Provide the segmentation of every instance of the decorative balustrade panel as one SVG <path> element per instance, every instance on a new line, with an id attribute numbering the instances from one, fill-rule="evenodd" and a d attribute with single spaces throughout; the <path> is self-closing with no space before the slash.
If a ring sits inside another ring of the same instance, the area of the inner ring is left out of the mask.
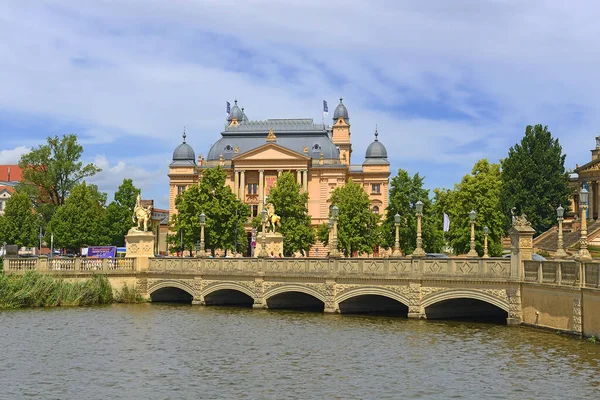
<path id="1" fill-rule="evenodd" d="M 542 261 L 542 283 L 557 283 L 557 271 L 560 265 L 558 262 L 548 261 Z"/>
<path id="2" fill-rule="evenodd" d="M 534 261 L 530 260 L 532 261 L 524 261 L 524 281 L 529 282 L 537 282 L 538 280 L 538 272 L 541 264 L 542 263 L 538 261 Z"/>
<path id="3" fill-rule="evenodd" d="M 560 263 L 561 285 L 567 285 L 572 286 L 576 284 L 579 280 L 579 263 L 572 261 L 561 261 Z"/>
<path id="4" fill-rule="evenodd" d="M 53 258 L 48 260 L 48 271 L 76 271 L 76 263 L 78 264 L 80 260 L 72 258 Z"/>
<path id="5" fill-rule="evenodd" d="M 4 266 L 5 271 L 9 272 L 23 272 L 37 269 L 38 260 L 37 258 L 25 259 L 8 259 L 8 257 L 5 261 Z"/>
<path id="6" fill-rule="evenodd" d="M 585 269 L 585 286 L 592 288 L 600 288 L 600 263 L 586 263 L 584 267 Z"/>

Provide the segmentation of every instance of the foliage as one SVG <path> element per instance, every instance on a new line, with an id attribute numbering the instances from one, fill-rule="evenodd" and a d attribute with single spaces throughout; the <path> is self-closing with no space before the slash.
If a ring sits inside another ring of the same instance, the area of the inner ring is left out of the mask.
<path id="1" fill-rule="evenodd" d="M 134 286 L 131 287 L 125 283 L 120 290 L 115 290 L 113 296 L 115 302 L 120 303 L 140 303 L 145 302 L 144 298 L 141 295 L 138 289 Z"/>
<path id="2" fill-rule="evenodd" d="M 0 308 L 42 307 L 49 306 L 83 306 L 101 304 L 110 304 L 113 300 L 113 292 L 107 277 L 100 275 L 95 275 L 85 281 L 71 282 L 38 273 L 39 272 L 31 271 L 24 275 L 0 275 Z"/>
<path id="3" fill-rule="evenodd" d="M 315 233 L 311 225 L 311 218 L 308 214 L 307 204 L 308 200 L 308 193 L 301 193 L 299 184 L 295 182 L 293 174 L 289 172 L 284 172 L 278 178 L 274 187 L 271 188 L 269 196 L 269 202 L 273 204 L 276 214 L 281 217 L 281 227 L 279 231 L 284 237 L 284 256 L 290 256 L 299 251 L 306 255 L 310 248 L 315 242 Z"/>
<path id="4" fill-rule="evenodd" d="M 317 227 L 317 231 L 316 235 L 318 239 L 324 246 L 328 246 L 329 244 L 329 237 L 330 231 L 329 224 L 327 223 L 322 223 Z"/>
<path id="5" fill-rule="evenodd" d="M 447 236 L 456 254 L 463 254 L 468 252 L 470 248 L 470 224 L 469 213 L 472 209 L 476 212 L 475 235 L 476 249 L 479 254 L 483 255 L 483 227 L 487 225 L 489 229 L 488 246 L 490 256 L 501 256 L 502 252 L 503 221 L 504 217 L 501 211 L 499 197 L 502 184 L 499 164 L 490 164 L 485 158 L 476 162 L 470 174 L 465 175 L 459 184 L 451 191 L 444 191 L 436 190 L 436 203 L 439 202 L 440 208 L 444 207 L 450 219 L 450 229 Z"/>
<path id="6" fill-rule="evenodd" d="M 547 127 L 539 124 L 534 126 L 526 126 L 525 135 L 519 144 L 515 144 L 509 151 L 508 157 L 501 161 L 503 185 L 500 198 L 504 220 L 504 229 L 509 228 L 511 221 L 511 208 L 515 208 L 517 214 L 525 213 L 538 235 L 550 228 L 556 220 L 556 208 L 561 204 L 566 210 L 570 204 L 569 199 L 568 176 L 564 166 L 565 158 L 558 140 L 553 138 Z"/>
<path id="7" fill-rule="evenodd" d="M 70 195 L 65 204 L 59 207 L 54 214 L 51 220 L 47 230 L 54 233 L 54 238 L 56 247 L 65 247 L 77 252 L 81 247 L 91 245 L 106 245 L 110 241 L 105 237 L 102 223 L 104 220 L 104 206 L 106 199 L 106 194 L 99 192 L 95 185 L 88 185 L 84 182 L 73 188 Z"/>
<path id="8" fill-rule="evenodd" d="M 140 189 L 135 187 L 131 179 L 124 179 L 122 183 L 114 194 L 114 201 L 111 202 L 106 209 L 105 218 L 103 224 L 108 242 L 112 245 L 117 246 L 124 246 L 124 238 L 128 231 L 134 224 L 132 218 L 133 210 L 135 206 L 137 195 L 140 194 Z"/>
<path id="9" fill-rule="evenodd" d="M 371 212 L 370 207 L 370 201 L 369 197 L 360 184 L 355 183 L 350 179 L 344 186 L 338 187 L 331 193 L 331 204 L 339 207 L 339 213 L 337 227 L 338 249 L 346 256 L 352 256 L 358 253 L 372 252 L 375 246 L 382 243 L 379 224 L 380 216 Z"/>
<path id="10" fill-rule="evenodd" d="M 244 248 L 247 241 L 244 225 L 250 214 L 248 207 L 237 198 L 229 186 L 225 185 L 226 174 L 220 166 L 204 170 L 202 178 L 199 184 L 188 187 L 181 195 L 177 196 L 175 203 L 178 213 L 171 218 L 171 230 L 178 232 L 169 238 L 170 243 L 178 243 L 170 248 L 179 250 L 179 239 L 182 232 L 184 248 L 192 251 L 196 243 L 200 238 L 200 214 L 204 213 L 206 217 L 205 234 L 205 248 L 210 249 L 214 255 L 214 249 L 234 250 L 236 243 Z"/>
<path id="11" fill-rule="evenodd" d="M 72 189 L 86 177 L 96 174 L 100 169 L 93 164 L 84 165 L 80 160 L 84 148 L 77 141 L 76 135 L 68 134 L 60 138 L 56 136 L 47 138 L 47 144 L 42 145 L 21 157 L 19 165 L 23 172 L 23 183 L 17 186 L 17 190 L 28 194 L 34 203 L 36 212 L 42 216 L 45 223 L 49 221 L 57 207 L 64 204 Z"/>
<path id="12" fill-rule="evenodd" d="M 0 242 L 6 241 L 9 244 L 14 244 L 20 247 L 25 246 L 29 247 L 33 246 L 37 243 L 40 224 L 39 218 L 34 214 L 31 201 L 27 195 L 22 193 L 15 193 L 7 200 L 4 215 L 0 217 Z"/>
<path id="13" fill-rule="evenodd" d="M 394 218 L 397 213 L 400 217 L 399 233 L 401 250 L 406 254 L 411 254 L 416 246 L 416 211 L 415 206 L 418 201 L 423 203 L 422 231 L 423 247 L 426 252 L 440 252 L 443 246 L 442 218 L 434 213 L 432 203 L 429 197 L 429 190 L 423 188 L 423 178 L 417 173 L 411 178 L 406 170 L 399 169 L 397 174 L 391 181 L 389 203 L 385 220 L 382 227 L 384 242 L 387 247 L 393 247 L 395 242 L 395 223 Z"/>

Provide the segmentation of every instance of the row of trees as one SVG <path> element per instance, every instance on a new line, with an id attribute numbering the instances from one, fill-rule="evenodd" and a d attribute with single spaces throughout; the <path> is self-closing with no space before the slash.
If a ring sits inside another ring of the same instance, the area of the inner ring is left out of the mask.
<path id="1" fill-rule="evenodd" d="M 4 215 L 0 217 L 0 241 L 21 246 L 34 246 L 38 244 L 40 231 L 45 232 L 44 240 L 49 243 L 52 234 L 55 247 L 63 247 L 77 251 L 81 247 L 88 245 L 112 245 L 123 246 L 124 236 L 133 224 L 131 217 L 136 198 L 140 190 L 134 186 L 131 179 L 125 179 L 114 195 L 114 200 L 107 206 L 107 195 L 99 191 L 96 185 L 87 184 L 84 180 L 101 170 L 93 164 L 83 164 L 80 160 L 83 150 L 75 135 L 66 135 L 61 138 L 51 137 L 47 139 L 47 143 L 22 156 L 19 165 L 23 172 L 23 180 L 16 188 L 15 192 L 6 203 Z"/>

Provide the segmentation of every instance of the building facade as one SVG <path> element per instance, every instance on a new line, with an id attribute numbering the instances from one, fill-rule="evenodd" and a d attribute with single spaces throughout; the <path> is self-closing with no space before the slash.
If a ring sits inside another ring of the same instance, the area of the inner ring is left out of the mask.
<path id="1" fill-rule="evenodd" d="M 4 214 L 5 207 L 8 200 L 11 197 L 15 190 L 16 185 L 21 181 L 22 177 L 22 172 L 18 165 L 0 165 L 0 215 Z"/>
<path id="2" fill-rule="evenodd" d="M 202 178 L 203 171 L 214 166 L 221 166 L 227 173 L 226 182 L 239 199 L 249 206 L 252 217 L 257 216 L 268 202 L 269 191 L 283 171 L 291 171 L 303 191 L 308 192 L 308 212 L 315 227 L 329 220 L 330 194 L 337 186 L 342 186 L 350 179 L 362 186 L 370 198 L 372 211 L 383 216 L 388 203 L 388 198 L 390 167 L 385 146 L 379 141 L 377 129 L 361 163 L 352 164 L 351 124 L 348 111 L 340 98 L 340 103 L 334 111 L 332 126 L 314 123 L 312 119 L 269 119 L 262 121 L 251 121 L 237 103 L 232 107 L 220 139 L 213 144 L 205 157 L 201 155 L 196 159 L 194 150 L 186 142 L 185 131 L 182 143 L 175 149 L 169 171 L 170 190 L 169 205 L 170 216 L 176 213 L 175 198 L 189 186 L 198 183 Z"/>

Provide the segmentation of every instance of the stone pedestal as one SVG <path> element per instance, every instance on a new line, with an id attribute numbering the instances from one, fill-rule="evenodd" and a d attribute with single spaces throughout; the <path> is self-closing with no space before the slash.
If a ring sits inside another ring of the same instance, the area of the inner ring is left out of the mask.
<path id="1" fill-rule="evenodd" d="M 136 258 L 136 271 L 143 271 L 148 269 L 149 261 L 149 257 L 154 257 L 155 239 L 155 235 L 150 231 L 140 231 L 135 228 L 131 228 L 125 238 L 126 248 L 126 257 Z"/>
<path id="2" fill-rule="evenodd" d="M 266 243 L 267 257 L 271 257 L 272 252 L 274 257 L 278 257 L 281 253 L 283 256 L 283 241 L 284 237 L 279 233 L 266 233 Z M 263 234 L 259 233 L 257 236 L 257 244 L 255 250 L 255 256 L 257 256 L 261 253 L 263 242 Z"/>

